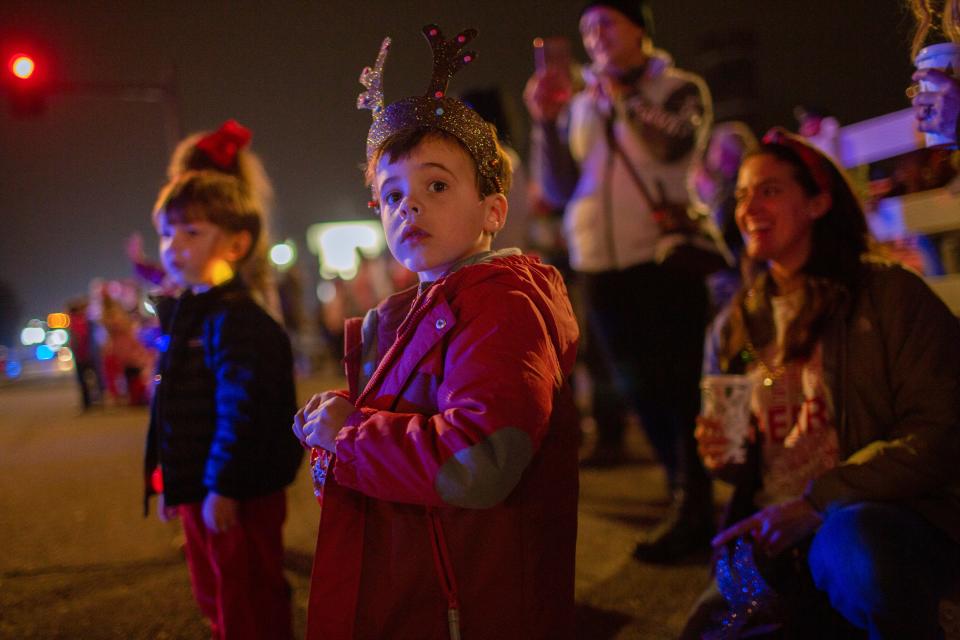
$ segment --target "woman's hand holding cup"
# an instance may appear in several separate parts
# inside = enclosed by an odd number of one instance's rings
[[[924,88],[913,96],[912,102],[918,130],[925,133],[934,133],[944,137],[956,138],[958,115],[960,115],[960,82],[938,69],[929,68],[915,72],[912,78]]]
[[[727,466],[727,453],[730,447],[730,443],[724,432],[722,425],[719,420],[700,415],[696,420],[695,437],[698,443],[698,452],[707,471],[715,472]]]

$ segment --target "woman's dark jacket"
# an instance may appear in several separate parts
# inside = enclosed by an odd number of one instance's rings
[[[843,303],[827,325],[822,337],[824,376],[832,397],[840,447],[840,464],[809,483],[805,496],[825,514],[850,504],[867,501],[894,502],[912,508],[960,543],[960,324],[944,304],[917,275],[897,266],[865,261],[857,287],[847,291]],[[755,446],[736,484],[728,519],[733,522],[753,512],[753,498],[759,482],[759,467]],[[729,318],[729,309],[715,320],[706,342],[704,373],[742,373],[736,362],[724,368],[719,357],[723,328]]]
[[[169,506],[202,501],[209,491],[240,500],[274,492],[293,482],[304,451],[289,429],[296,409],[291,346],[285,331],[253,300],[241,281],[235,279],[200,294],[186,292],[178,298],[162,298],[155,302],[163,333],[145,457],[146,502],[154,492],[149,478],[157,465],[162,466],[165,504]]]

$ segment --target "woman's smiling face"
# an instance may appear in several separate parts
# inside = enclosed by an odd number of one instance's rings
[[[775,263],[792,272],[799,270],[805,263],[811,252],[814,221],[825,212],[824,200],[829,201],[824,195],[809,196],[796,179],[794,166],[769,154],[757,154],[746,159],[739,172],[736,193],[736,221],[743,235],[747,255],[754,259]]]

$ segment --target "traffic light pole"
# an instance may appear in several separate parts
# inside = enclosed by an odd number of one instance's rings
[[[177,89],[175,68],[171,66],[160,83],[94,82],[63,82],[53,83],[48,92],[53,93],[77,95],[121,100],[131,102],[159,103],[163,107],[166,138],[171,152],[183,135],[182,122],[179,106],[179,93]]]

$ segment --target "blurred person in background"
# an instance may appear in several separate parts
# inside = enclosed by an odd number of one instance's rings
[[[797,105],[794,109],[794,116],[798,124],[797,132],[819,150],[828,155],[835,161],[840,161],[840,122],[824,108],[808,105]]]
[[[136,305],[139,301],[135,288],[132,293],[125,292],[123,282],[112,281],[103,290],[100,311],[100,324],[106,333],[106,340],[102,348],[103,373],[110,398],[115,402],[139,406],[146,405],[149,401],[147,378],[153,368],[154,355],[140,340],[138,335],[139,325]],[[128,298],[133,295],[133,306]],[[111,295],[111,289],[118,297]],[[123,302],[121,296],[128,299]]]
[[[182,522],[193,594],[215,638],[274,638],[286,640],[293,637],[290,587],[283,572],[283,526],[287,509],[286,487],[294,480],[304,452],[287,430],[296,408],[292,352],[287,334],[253,292],[266,270],[267,213],[263,203],[242,179],[225,171],[253,155],[247,148],[252,133],[232,120],[219,129],[189,138],[196,150],[207,154],[220,169],[193,169],[177,173],[160,191],[152,217],[157,230],[163,268],[181,292],[179,296],[158,298],[155,305],[164,335],[144,459],[144,508],[152,495],[157,495],[157,515],[163,522],[177,517]]]
[[[70,346],[73,354],[75,370],[81,393],[82,406],[84,410],[90,409],[94,404],[102,401],[103,391],[103,386],[99,362],[99,349],[93,333],[92,322],[88,315],[89,303],[86,298],[77,298],[68,302],[67,307],[67,312],[69,316]]]
[[[687,207],[687,173],[698,148],[705,142],[712,116],[709,92],[700,77],[675,68],[668,54],[652,47],[652,16],[645,1],[587,2],[580,15],[580,32],[592,65],[584,71],[587,87],[574,95],[568,75],[549,68],[536,71],[525,88],[525,101],[537,131],[532,161],[539,167],[542,196],[557,207],[565,207],[564,224],[571,265],[582,280],[585,316],[622,397],[635,409],[665,471],[673,500],[668,516],[636,544],[635,557],[646,561],[673,562],[693,551],[705,550],[713,530],[712,484],[697,455],[693,431],[699,404],[698,386],[703,335],[708,313],[708,298],[703,278],[665,268],[656,261],[658,241],[667,234],[660,226],[660,212]],[[656,201],[641,196],[645,192],[658,194]]]
[[[513,171],[512,187],[508,199],[510,214],[504,228],[498,232],[493,245],[495,249],[516,247],[525,253],[528,249],[530,198],[526,168],[514,146],[513,110],[508,106],[507,99],[499,87],[464,92],[460,99],[475,111],[485,120],[495,126],[499,143],[510,158]]]
[[[101,315],[100,322],[106,333],[106,340],[102,348],[103,371],[107,390],[111,399],[115,402],[123,402],[135,406],[143,406],[149,403],[147,380],[153,367],[154,355],[138,338],[138,324],[136,315],[108,293],[104,291],[101,303]]]
[[[743,240],[734,216],[736,205],[735,192],[737,176],[743,157],[757,147],[756,137],[745,123],[737,121],[719,123],[713,128],[704,153],[694,164],[689,176],[689,185],[695,202],[707,210],[735,261],[734,265],[710,275],[707,280],[713,310],[718,311],[727,305],[740,286],[739,258],[743,247]]]
[[[960,83],[957,78],[960,69],[954,69],[952,74],[939,69],[929,68],[916,71],[911,78],[918,83],[907,90],[912,101],[919,132],[938,134],[952,139],[955,148],[960,122]],[[917,24],[912,44],[911,57],[915,59],[922,48],[930,43],[931,36],[938,35],[941,39],[960,44],[960,2],[956,0],[907,0]],[[926,91],[919,90],[919,82],[927,83]]]
[[[287,430],[296,410],[292,351],[287,333],[267,309],[263,275],[267,272],[267,212],[259,190],[252,188],[235,169],[258,160],[248,148],[251,132],[231,119],[217,130],[189,137],[174,153],[195,158],[191,169],[174,173],[160,192],[152,216],[158,237],[163,268],[181,292],[178,296],[157,298],[155,306],[164,334],[144,458],[144,508],[152,495],[157,495],[157,516],[163,521],[180,518],[186,540],[186,553],[195,599],[215,638],[293,638],[291,592],[283,570],[283,525],[287,511],[286,488],[294,479],[304,452]]]

